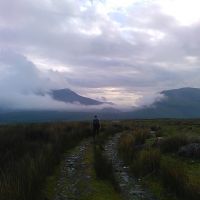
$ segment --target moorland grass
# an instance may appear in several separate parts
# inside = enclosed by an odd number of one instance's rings
[[[39,196],[41,187],[44,182],[46,177],[52,173],[55,167],[59,162],[62,154],[65,150],[74,146],[82,139],[90,134],[89,123],[47,123],[45,124],[37,124],[15,125],[0,126],[0,194],[1,200],[35,200]]]
[[[188,199],[195,200],[200,199],[200,190],[199,183],[200,175],[198,172],[200,168],[198,164],[199,160],[192,160],[192,158],[182,158],[178,156],[177,151],[182,146],[194,142],[199,142],[200,128],[200,124],[198,120],[142,120],[138,122],[129,122],[133,125],[132,130],[126,133],[121,136],[118,147],[119,153],[124,161],[128,163],[132,171],[135,176],[142,178],[144,184],[148,185],[152,189],[160,194],[156,195],[161,199],[176,199],[176,195],[178,199]],[[140,132],[151,130],[152,125],[153,126],[159,127],[159,135],[163,135],[163,140],[160,146],[155,147],[152,142],[149,142],[149,136],[144,134],[141,136]],[[137,148],[135,137],[139,137],[136,135],[140,135],[139,143],[141,148]],[[172,197],[165,198],[167,193]],[[150,138],[153,142],[156,138]],[[136,134],[133,130],[137,130]],[[153,184],[156,187],[152,187]]]

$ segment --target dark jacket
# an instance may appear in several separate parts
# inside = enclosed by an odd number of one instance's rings
[[[96,119],[93,119],[93,129],[99,129],[100,127],[100,122],[98,118],[94,118]]]

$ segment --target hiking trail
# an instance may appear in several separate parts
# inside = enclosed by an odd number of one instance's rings
[[[91,139],[87,139],[83,141],[73,149],[69,151],[64,155],[64,159],[61,163],[53,185],[49,190],[51,190],[51,195],[46,195],[46,199],[51,200],[123,200],[156,200],[150,192],[143,188],[141,183],[136,179],[130,175],[129,169],[119,157],[117,152],[117,147],[119,139],[122,133],[118,133],[111,137],[107,140],[104,147],[106,157],[110,160],[112,160],[113,167],[115,176],[120,188],[120,194],[115,190],[113,186],[109,181],[97,179],[94,167],[94,160],[93,143]]]
[[[115,134],[112,138],[108,139],[107,143],[105,145],[105,153],[107,156],[112,162],[115,176],[119,185],[123,199],[128,200],[156,200],[156,198],[146,189],[142,186],[139,180],[130,175],[129,167],[125,165],[123,161],[119,158],[118,153],[117,147],[120,137],[122,133],[117,133],[119,134]]]

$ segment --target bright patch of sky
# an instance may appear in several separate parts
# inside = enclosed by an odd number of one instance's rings
[[[124,18],[129,9],[135,7],[136,10],[138,6],[144,6],[148,7],[149,5],[154,4],[160,6],[161,8],[165,13],[170,15],[174,17],[183,25],[190,25],[190,24],[198,22],[200,19],[200,14],[199,10],[200,6],[200,1],[198,0],[103,0],[105,1],[100,1],[100,5],[98,5],[100,12],[105,13],[113,13],[112,15],[115,19],[115,20],[123,22],[123,18]]]
[[[176,18],[181,24],[182,25],[188,25],[199,22],[200,18],[200,14],[199,10],[200,6],[200,1],[198,0],[158,0],[160,1],[156,1],[161,7],[163,10],[163,11],[172,16]]]

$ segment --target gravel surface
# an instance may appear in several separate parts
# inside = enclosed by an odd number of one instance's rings
[[[88,167],[84,160],[84,156],[88,147],[92,141],[86,140],[79,145],[67,154],[65,155],[64,162],[62,165],[59,178],[55,190],[55,196],[54,200],[76,200],[80,199],[83,195],[91,193],[91,189],[87,183],[90,181],[91,177],[86,174],[85,171]],[[105,154],[112,162],[115,173],[116,179],[118,181],[122,196],[124,200],[157,200],[153,196],[148,190],[143,188],[140,182],[132,176],[130,174],[129,169],[123,162],[119,157],[117,151],[117,146],[121,133],[119,133],[109,139],[105,145]]]
[[[137,179],[130,175],[129,168],[129,167],[125,165],[123,161],[119,158],[117,148],[118,142],[122,133],[118,133],[113,137],[109,139],[105,146],[105,152],[109,159],[113,161],[112,162],[115,173],[116,178],[119,184],[120,189],[123,197],[124,197],[125,200],[157,200],[153,196],[147,189],[143,188],[139,181]]]
[[[55,195],[56,193],[54,200],[76,200],[80,199],[81,195],[87,193],[85,192],[89,192],[89,188],[87,188],[87,183],[83,188],[83,183],[85,183],[91,178],[87,176],[86,176],[84,172],[87,167],[84,161],[84,157],[85,153],[90,141],[89,142],[88,140],[83,142],[68,154],[67,153],[64,162],[62,166],[59,179],[58,178],[57,184],[55,190]]]

